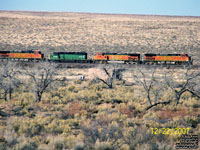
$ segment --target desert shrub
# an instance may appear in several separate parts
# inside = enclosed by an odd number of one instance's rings
[[[89,86],[89,87],[96,84],[99,84],[101,81],[94,79],[92,80],[90,80],[88,84]]]
[[[75,90],[75,86],[73,85],[69,87],[68,86],[68,90],[71,92],[73,92]]]
[[[84,81],[80,80],[75,80],[74,83],[76,84],[80,84]]]
[[[90,148],[95,149],[93,148],[99,149],[97,148],[102,149],[100,148],[104,149],[108,148],[109,149],[113,149],[113,146],[116,147],[117,147],[116,143],[115,142],[122,137],[122,132],[123,129],[119,127],[117,123],[110,124],[109,126],[102,125],[102,123],[100,123],[96,121],[97,122],[92,122],[92,125],[88,126],[84,126],[83,125],[81,129],[84,136],[84,143],[85,143],[87,148]],[[113,145],[112,147],[109,146]],[[95,148],[94,146],[95,144]]]
[[[24,107],[22,111],[22,112],[24,115],[25,116],[29,117],[30,118],[34,118],[36,115],[36,113],[33,107],[29,105],[25,107]]]
[[[48,101],[52,104],[63,104],[64,103],[62,98],[57,97],[59,96],[55,96]]]
[[[95,150],[114,150],[114,149],[111,142],[107,141],[105,142],[100,142],[98,139],[95,144]]]
[[[28,137],[33,137],[33,136],[41,134],[44,129],[44,128],[43,124],[38,120],[36,119],[22,118],[25,120],[15,120],[13,124],[12,123],[12,127],[17,134],[21,135],[25,134],[24,135]]]
[[[65,137],[65,143],[66,149],[75,149],[76,147],[79,148],[84,148],[85,150],[85,143],[83,141],[83,136],[81,133],[77,135],[71,134],[70,136],[69,134],[65,135],[66,139]]]
[[[88,89],[93,91],[98,92],[99,90],[99,92],[104,90],[104,84],[100,83],[92,84],[91,85],[89,81],[88,85]],[[95,81],[96,81],[96,80],[95,79]]]
[[[135,85],[130,87],[123,85],[119,80],[115,85],[115,89],[109,89],[101,83],[90,83],[90,81],[84,81],[80,84],[75,84],[73,80],[71,83],[66,86],[59,87],[57,90],[51,89],[44,94],[43,101],[35,103],[33,94],[25,89],[20,89],[15,92],[16,99],[10,102],[6,102],[0,101],[2,110],[6,115],[1,115],[0,127],[3,136],[0,149],[6,148],[11,149],[72,149],[76,150],[97,149],[119,149],[124,150],[155,149],[173,149],[174,143],[179,137],[179,135],[153,135],[151,132],[151,128],[160,128],[167,127],[171,128],[184,127],[191,127],[190,133],[199,134],[198,127],[200,118],[197,111],[199,106],[197,98],[191,96],[191,94],[185,93],[181,99],[181,105],[175,108],[173,103],[167,106],[158,105],[150,110],[145,111],[146,102],[142,93],[136,93],[141,89]],[[170,92],[166,91],[165,99],[169,98]]]
[[[139,143],[136,148],[138,150],[142,149],[143,150],[159,150],[159,149],[158,145],[154,143],[152,144],[146,143],[148,144],[145,143],[140,145]]]
[[[196,104],[196,103],[191,106],[194,108],[200,108],[200,104]]]
[[[65,131],[66,124],[65,126],[66,122],[61,120],[60,120],[57,118],[56,118],[52,120],[49,124],[45,126],[45,130],[49,133],[54,134],[59,134],[63,133],[64,129]]]
[[[11,148],[15,146],[18,142],[18,138],[17,140],[18,137],[13,129],[9,128],[8,128],[5,130],[4,137],[6,141],[6,145]]]
[[[83,142],[79,142],[74,146],[74,150],[84,150],[85,148],[85,146]]]
[[[22,143],[18,144],[17,148],[18,146],[20,150],[37,150],[38,146],[39,145],[35,142],[30,140],[31,141],[25,141]]]
[[[23,105],[27,105],[35,103],[34,102],[34,97],[33,93],[28,92],[26,93],[22,93],[17,96],[17,98],[21,101]]]
[[[32,123],[25,125],[24,129],[21,128],[20,130],[22,130],[19,132],[23,132],[26,136],[33,136],[41,134],[42,131],[44,127],[40,124],[32,122],[34,123],[32,125]]]
[[[65,138],[61,136],[55,136],[51,137],[49,144],[49,145],[52,149],[53,150],[63,150],[65,146]]]
[[[127,139],[126,140],[127,144],[129,144],[131,149],[133,148],[134,150],[138,145],[147,144],[151,144],[153,140],[154,142],[155,138],[153,134],[149,132],[151,130],[149,130],[144,127],[137,127],[129,131],[131,133],[127,133],[129,134],[123,137]],[[133,139],[135,140],[130,140]]]
[[[127,117],[133,117],[134,113],[135,112],[133,112],[135,108],[133,107],[131,107],[126,105],[122,105],[120,108],[120,113],[127,115]]]
[[[3,150],[7,150],[7,142],[5,138],[4,137],[0,137],[0,149]]]
[[[71,102],[68,106],[67,113],[66,115],[67,115],[72,118],[73,118],[75,114],[78,114],[82,112],[83,108],[81,107],[83,107],[81,102],[75,101]]]
[[[157,143],[159,150],[173,150],[174,149],[174,145],[166,144],[168,143],[164,141],[162,142],[157,142]]]
[[[198,120],[194,118],[188,118],[186,121],[190,127],[195,128],[198,126],[199,120]]]

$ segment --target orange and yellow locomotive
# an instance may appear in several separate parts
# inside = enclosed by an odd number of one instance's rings
[[[156,64],[160,63],[171,64],[173,63],[174,64],[192,64],[191,56],[188,56],[188,54],[144,54],[144,58],[143,63],[158,63]]]
[[[44,55],[45,54],[43,54],[39,51],[0,51],[0,59],[7,59],[22,60],[39,60],[43,59]]]
[[[115,61],[124,61],[124,63],[140,63],[140,54],[134,53],[97,53],[94,57],[94,61],[100,62]]]

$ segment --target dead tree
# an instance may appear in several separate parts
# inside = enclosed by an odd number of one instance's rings
[[[188,89],[189,92],[192,93],[192,94],[200,99],[200,75],[197,74],[197,75],[193,81],[193,82],[190,83]]]
[[[162,96],[163,95],[165,90],[166,90],[166,87],[164,86],[164,82],[156,76],[155,77],[156,70],[155,68],[147,70],[143,69],[143,71],[141,68],[137,68],[134,73],[133,78],[135,79],[136,83],[137,84],[142,86],[145,92],[146,97],[148,101],[149,106],[145,109],[147,110],[153,107],[158,105],[159,104],[163,104],[165,105],[170,103],[172,101],[158,101]],[[146,70],[146,74],[145,72]]]
[[[3,91],[4,99],[6,101],[8,100],[7,95],[9,95],[9,99],[11,100],[12,98],[12,94],[16,87],[17,88],[19,86],[20,82],[17,78],[17,74],[19,73],[18,66],[17,67],[16,63],[11,62],[7,61],[9,62],[5,62],[1,64],[0,73],[0,87]]]
[[[113,87],[113,81],[116,79],[121,80],[122,78],[122,72],[126,69],[122,69],[115,67],[117,66],[113,66],[109,69],[108,67],[104,67],[100,69],[106,74],[106,78],[105,79],[100,77],[96,77],[96,79],[101,81],[102,82],[106,85],[108,86],[108,88],[112,89]]]
[[[156,69],[154,69],[151,71],[152,72],[147,74],[151,74],[149,78],[149,80],[146,74],[139,68],[138,67],[136,73],[135,71],[133,76],[136,80],[136,83],[139,83],[144,88],[147,99],[150,106],[152,105],[151,93],[151,91],[153,87],[155,80],[156,82],[155,78],[154,74],[155,74]]]
[[[41,101],[43,93],[47,91],[49,86],[53,83],[57,81],[60,81],[59,77],[58,79],[58,74],[55,68],[56,66],[53,64],[51,63],[46,62],[37,64],[32,68],[24,68],[24,73],[29,76],[33,85],[33,87],[32,87],[36,97],[36,101],[39,102]]]
[[[199,88],[199,82],[197,82],[197,80],[200,76],[200,72],[191,71],[190,68],[188,68],[183,75],[183,77],[182,81],[179,81],[175,79],[175,76],[174,71],[166,73],[165,74],[165,81],[168,86],[174,93],[175,94],[176,106],[178,105],[181,97],[183,93],[188,92],[189,92],[193,95],[199,98],[200,98],[200,97],[196,91],[195,92],[195,87]]]

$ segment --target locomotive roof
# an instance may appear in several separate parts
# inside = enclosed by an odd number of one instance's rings
[[[0,53],[10,53],[10,51],[0,51]]]
[[[85,52],[55,52],[52,54],[74,54],[87,55],[87,53]]]
[[[41,51],[36,51],[30,50],[26,50],[24,51],[10,51],[10,53],[32,53],[36,52],[41,53]]]
[[[139,56],[141,54],[133,53],[102,53],[102,55],[126,55],[135,56]]]
[[[143,55],[148,56],[182,56],[183,55],[188,56],[188,54],[155,54],[151,53],[147,53]]]
[[[31,50],[27,50],[23,51],[0,51],[0,53],[34,53],[36,51]],[[41,53],[41,51],[37,51],[39,53]]]

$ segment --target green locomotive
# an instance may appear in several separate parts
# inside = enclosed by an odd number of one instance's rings
[[[87,61],[87,53],[85,52],[55,52],[52,54],[50,54],[50,61],[54,61],[65,62],[83,62]]]

